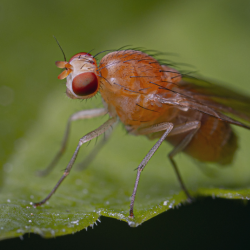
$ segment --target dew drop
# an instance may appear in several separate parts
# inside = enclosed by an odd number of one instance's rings
[[[70,223],[74,224],[78,224],[79,222],[79,220],[75,220],[77,221],[73,221]]]
[[[135,227],[135,222],[131,221],[129,221],[128,224],[129,226],[134,227]]]

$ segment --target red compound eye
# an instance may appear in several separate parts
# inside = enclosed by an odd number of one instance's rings
[[[79,96],[85,96],[90,95],[96,92],[98,88],[98,80],[94,72],[86,72],[76,76],[73,80],[72,84],[72,88],[75,94]]]

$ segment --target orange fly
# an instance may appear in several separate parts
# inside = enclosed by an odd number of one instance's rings
[[[76,54],[68,61],[60,61],[56,62],[57,67],[66,69],[57,78],[62,79],[67,78],[66,87],[67,96],[73,99],[85,99],[90,98],[100,92],[104,104],[104,108],[80,111],[70,117],[62,145],[60,150],[51,164],[43,173],[47,173],[54,167],[65,148],[67,141],[70,124],[73,120],[94,118],[108,113],[110,118],[101,126],[80,139],[77,147],[63,175],[49,195],[43,200],[33,205],[38,206],[43,204],[49,199],[69,173],[74,163],[81,145],[102,134],[118,121],[122,122],[129,133],[135,135],[144,135],[151,139],[160,138],[137,167],[137,174],[134,188],[131,199],[130,210],[130,217],[134,216],[133,210],[135,198],[141,172],[163,141],[169,141],[173,146],[173,150],[167,155],[174,169],[179,182],[188,199],[191,200],[191,196],[185,186],[173,157],[180,152],[184,152],[190,156],[203,162],[215,162],[219,164],[230,164],[237,149],[237,138],[231,126],[235,125],[250,129],[250,127],[240,121],[250,122],[250,99],[225,88],[213,85],[205,81],[183,75],[176,70],[166,65],[162,65],[153,57],[143,52],[134,50],[112,51],[103,57],[98,66],[94,56],[84,52]],[[242,121],[233,120],[234,116]]]

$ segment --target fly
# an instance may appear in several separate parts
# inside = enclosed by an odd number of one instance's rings
[[[66,69],[57,78],[62,79],[66,78],[66,95],[73,99],[88,99],[100,92],[105,108],[87,110],[83,110],[72,115],[69,119],[61,148],[50,165],[42,173],[47,174],[56,164],[63,153],[67,143],[70,125],[72,121],[97,117],[108,113],[110,118],[102,125],[81,138],[75,151],[61,178],[46,198],[38,203],[34,203],[35,207],[44,204],[54,193],[69,173],[74,163],[80,148],[83,144],[103,134],[119,120],[123,123],[129,134],[138,135],[144,135],[151,139],[159,138],[157,142],[146,155],[137,168],[137,174],[130,205],[129,217],[134,217],[134,206],[135,198],[141,173],[150,159],[165,140],[173,144],[173,149],[168,155],[182,189],[185,193],[188,200],[192,199],[178,169],[174,156],[179,153],[183,152],[202,162],[215,162],[222,165],[231,164],[237,149],[237,137],[231,125],[235,125],[250,129],[247,124],[250,120],[250,98],[239,94],[226,88],[211,84],[203,80],[187,76],[166,65],[162,65],[152,56],[138,50],[121,50],[111,52],[104,56],[98,66],[94,56],[85,52],[77,53],[68,61],[57,61],[55,66]],[[92,158],[104,143],[101,143],[97,150],[91,153]],[[233,119],[235,117],[242,121]]]

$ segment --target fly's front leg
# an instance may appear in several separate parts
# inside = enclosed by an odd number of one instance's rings
[[[178,180],[180,184],[182,189],[185,193],[188,198],[188,201],[191,202],[192,198],[193,197],[189,194],[188,190],[184,184],[183,180],[182,179],[176,163],[173,158],[175,155],[185,149],[185,148],[189,143],[192,139],[195,134],[196,134],[200,127],[200,122],[198,121],[191,121],[193,122],[188,122],[188,123],[176,126],[170,133],[169,136],[176,135],[190,131],[188,135],[168,154],[169,159],[173,167],[176,174]]]
[[[111,135],[114,128],[114,126],[118,123],[115,123],[113,127],[112,125],[112,131],[111,129],[106,131],[103,138],[95,147],[86,157],[83,161],[78,164],[76,169],[79,171],[80,171],[87,167],[92,161],[99,152],[107,142],[109,139]]]
[[[53,189],[45,199],[37,203],[34,203],[33,206],[36,207],[41,205],[45,203],[55,192],[62,182],[66,177],[69,173],[72,168],[75,161],[80,148],[83,144],[97,137],[105,132],[111,126],[116,122],[117,118],[116,117],[112,117],[114,118],[111,118],[98,128],[95,130],[89,133],[80,139],[75,151],[70,161],[65,170],[63,175],[57,183]]]
[[[80,111],[70,116],[70,117],[67,124],[66,129],[63,140],[61,146],[60,150],[58,152],[55,156],[51,163],[50,163],[46,169],[38,171],[38,175],[43,176],[44,176],[48,175],[55,166],[60,158],[63,154],[65,151],[67,144],[69,136],[70,128],[72,120],[73,121],[83,119],[88,119],[96,117],[103,115],[107,113],[107,110],[103,108],[99,109],[95,109],[87,110]]]
[[[130,217],[134,217],[133,209],[134,205],[135,197],[137,191],[139,180],[141,173],[148,162],[153,155],[165,139],[172,130],[173,128],[173,124],[171,123],[162,123],[146,128],[142,129],[138,132],[141,134],[145,134],[162,131],[165,130],[164,134],[162,136],[157,142],[151,149],[148,153],[144,158],[140,164],[137,169],[137,174],[134,188],[133,193],[131,198],[130,209]]]

